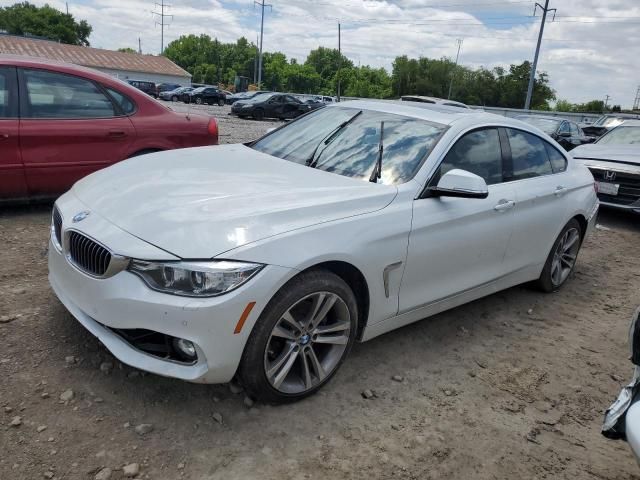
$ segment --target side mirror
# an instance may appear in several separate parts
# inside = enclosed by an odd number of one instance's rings
[[[430,193],[434,196],[443,196],[467,198],[475,198],[482,199],[488,197],[488,188],[484,179],[477,175],[467,171],[459,169],[453,169],[444,174],[440,179],[436,187],[429,188]]]

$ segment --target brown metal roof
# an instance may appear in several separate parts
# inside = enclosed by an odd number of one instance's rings
[[[0,35],[0,54],[10,54],[34,56],[67,62],[83,66],[128,71],[191,77],[189,73],[164,56],[158,56],[120,52],[114,51],[59,43],[53,41],[21,37],[10,35]]]

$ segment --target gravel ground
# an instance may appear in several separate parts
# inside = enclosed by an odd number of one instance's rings
[[[210,106],[190,104],[165,102],[166,105],[178,112],[191,112],[215,116],[218,120],[219,126],[219,137],[220,143],[238,143],[245,142],[256,139],[265,133],[270,128],[281,126],[284,122],[279,120],[268,120],[256,121],[252,119],[241,119],[234,115],[230,115],[231,106]]]
[[[640,231],[638,218],[603,211],[599,222],[610,229],[598,229],[583,247],[574,276],[559,293],[545,295],[521,285],[357,345],[335,378],[318,395],[296,404],[278,407],[254,405],[229,385],[196,385],[145,374],[119,363],[69,315],[48,288],[45,252],[47,244],[50,205],[6,208],[0,211],[0,338],[0,479],[118,479],[134,476],[153,479],[351,479],[362,478],[559,479],[640,479],[637,466],[625,443],[606,440],[599,433],[603,412],[631,374],[626,338],[629,318],[640,301]],[[224,115],[228,107],[199,107],[220,116],[222,140],[247,141],[280,122],[240,120]],[[370,389],[375,396],[366,400],[361,393]]]

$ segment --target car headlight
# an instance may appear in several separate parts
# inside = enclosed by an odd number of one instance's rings
[[[242,105],[242,107],[243,109],[252,108],[252,105],[250,104],[244,104],[246,105]]]
[[[253,263],[230,261],[182,262],[153,262],[138,260],[131,260],[128,270],[142,278],[151,289],[172,294],[193,297],[209,297],[224,294],[242,285],[262,269],[265,265]]]

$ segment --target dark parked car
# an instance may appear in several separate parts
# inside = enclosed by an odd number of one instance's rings
[[[587,136],[598,138],[627,120],[635,120],[640,119],[640,115],[636,114],[621,114],[606,114],[601,116],[593,123],[589,125],[583,125],[582,129]]]
[[[232,106],[232,113],[237,115],[241,118],[248,117],[252,117],[258,121],[264,118],[293,119],[307,112],[323,106],[323,104],[307,104],[302,102],[293,96],[288,94],[268,93],[257,95],[250,99],[236,101]]]
[[[127,84],[128,83],[139,90],[157,99],[157,94],[156,87],[155,83],[146,81],[136,80],[127,80]]]
[[[0,59],[0,200],[22,200],[55,197],[67,190],[80,178],[122,160],[151,152],[178,148],[211,145],[218,143],[218,126],[215,119],[204,115],[185,115],[174,112],[127,83],[95,70],[64,63],[23,56],[2,55]]]
[[[181,99],[182,94],[186,94],[194,90],[192,87],[180,87],[170,91],[165,91],[160,93],[158,97],[162,100],[176,102]]]
[[[221,90],[216,87],[208,86],[210,87],[201,87],[182,95],[182,98],[185,103],[208,104],[212,105],[216,104],[220,106],[224,106],[226,96]]]
[[[172,91],[178,88],[182,87],[182,85],[175,83],[160,83],[156,85],[156,92],[158,96],[159,97],[161,93],[169,91]]]
[[[227,96],[226,103],[230,105],[239,100],[248,100],[260,94],[265,93],[272,93],[269,91],[265,91],[259,90],[261,91],[250,91],[235,93],[230,96]]]
[[[580,145],[587,143],[591,143],[593,139],[586,136],[580,127],[576,123],[561,118],[533,115],[521,115],[516,117],[517,119],[533,125],[537,127],[546,133],[559,143],[564,148],[568,151]]]

